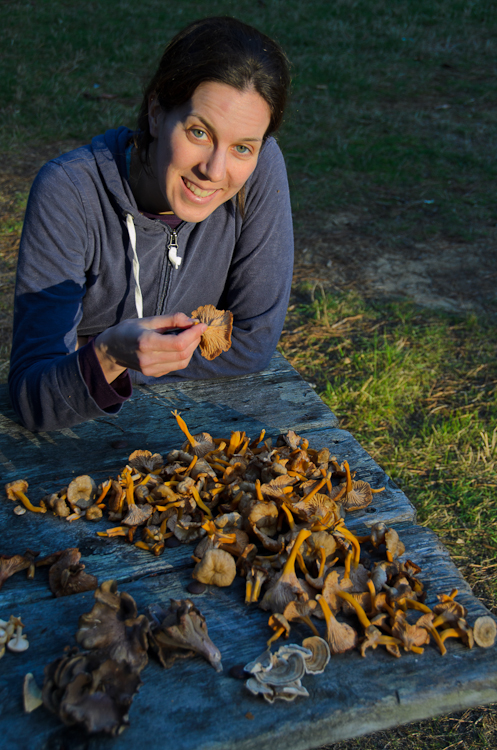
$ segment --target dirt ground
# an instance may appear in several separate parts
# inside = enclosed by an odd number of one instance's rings
[[[369,297],[407,297],[422,306],[456,312],[471,312],[496,315],[497,311],[497,227],[488,233],[484,240],[466,244],[437,240],[430,243],[405,243],[399,247],[369,236],[363,229],[365,218],[363,211],[334,212],[299,225],[296,231],[295,278],[296,286],[307,280],[313,286],[321,285],[327,292],[352,288]],[[41,150],[28,150],[18,155],[4,155],[0,161],[0,222],[14,228],[0,235],[0,344],[5,345],[10,337],[10,316],[19,232],[15,227],[22,219],[22,200],[38,170],[50,158],[79,144],[73,142],[47,146]]]
[[[437,240],[430,243],[415,243],[399,248],[375,240],[361,232],[362,215],[343,212],[328,215],[320,225],[315,224],[296,231],[296,259],[295,282],[307,280],[314,284],[322,284],[324,288],[341,290],[352,288],[369,297],[407,297],[421,306],[453,312],[470,312],[495,315],[497,311],[497,228],[483,240],[467,244]]]

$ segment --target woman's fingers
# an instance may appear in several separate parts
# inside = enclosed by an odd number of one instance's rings
[[[194,321],[182,313],[177,313],[171,316],[158,316],[150,318],[125,320],[100,334],[95,340],[95,350],[106,379],[111,382],[126,368],[135,369],[149,376],[159,377],[173,371],[183,369],[187,366],[207,326],[203,324],[194,325]],[[166,330],[184,328],[182,332],[168,335]]]

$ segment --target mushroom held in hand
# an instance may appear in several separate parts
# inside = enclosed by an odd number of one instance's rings
[[[228,351],[231,346],[231,335],[233,323],[233,317],[231,311],[217,310],[213,305],[209,304],[198,308],[191,313],[191,317],[198,320],[202,323],[206,323],[209,326],[202,336],[200,342],[200,352],[202,356],[208,360],[212,360],[222,353]]]

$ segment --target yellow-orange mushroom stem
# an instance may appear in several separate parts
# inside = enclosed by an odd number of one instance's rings
[[[355,610],[357,614],[359,620],[361,624],[365,629],[371,625],[370,621],[361,605],[357,601],[350,593],[342,591],[337,591],[336,595],[345,600],[351,604]]]

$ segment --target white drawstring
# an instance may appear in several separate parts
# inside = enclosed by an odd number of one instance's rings
[[[129,212],[126,216],[126,224],[133,253],[133,260],[132,265],[135,284],[135,305],[138,318],[143,318],[143,298],[140,285],[139,278],[140,265],[136,250],[136,232],[132,216]]]

